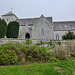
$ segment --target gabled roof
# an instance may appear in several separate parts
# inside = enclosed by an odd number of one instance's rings
[[[1,16],[5,16],[14,15],[12,11],[9,12]]]
[[[20,25],[33,24],[41,18],[27,18],[25,19],[18,19],[15,21],[19,22]],[[52,17],[44,17],[50,22],[52,22]],[[41,16],[43,16],[42,14]]]
[[[1,16],[11,16],[14,15],[18,20],[18,17],[11,11]]]

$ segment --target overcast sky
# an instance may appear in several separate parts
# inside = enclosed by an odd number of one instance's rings
[[[18,18],[27,18],[40,17],[42,13],[45,17],[49,17],[52,16],[54,21],[65,20],[75,20],[75,0],[0,0],[0,16],[12,10],[10,9],[13,8],[13,10],[12,11],[16,14]]]

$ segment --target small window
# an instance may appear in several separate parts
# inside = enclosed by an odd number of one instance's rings
[[[42,28],[41,32],[41,36],[44,36],[44,29]]]
[[[56,38],[56,40],[59,40],[59,35],[57,33]]]

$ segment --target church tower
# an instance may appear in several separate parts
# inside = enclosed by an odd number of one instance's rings
[[[7,24],[11,21],[14,21],[19,18],[11,11],[7,13],[3,15],[2,14],[2,19],[4,19],[5,20]]]

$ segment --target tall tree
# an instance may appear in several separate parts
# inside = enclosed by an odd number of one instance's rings
[[[15,21],[13,21],[9,23],[7,27],[7,38],[17,38],[19,33],[19,23]]]
[[[0,18],[0,38],[4,38],[6,34],[7,30],[7,24],[4,19],[1,20]]]

